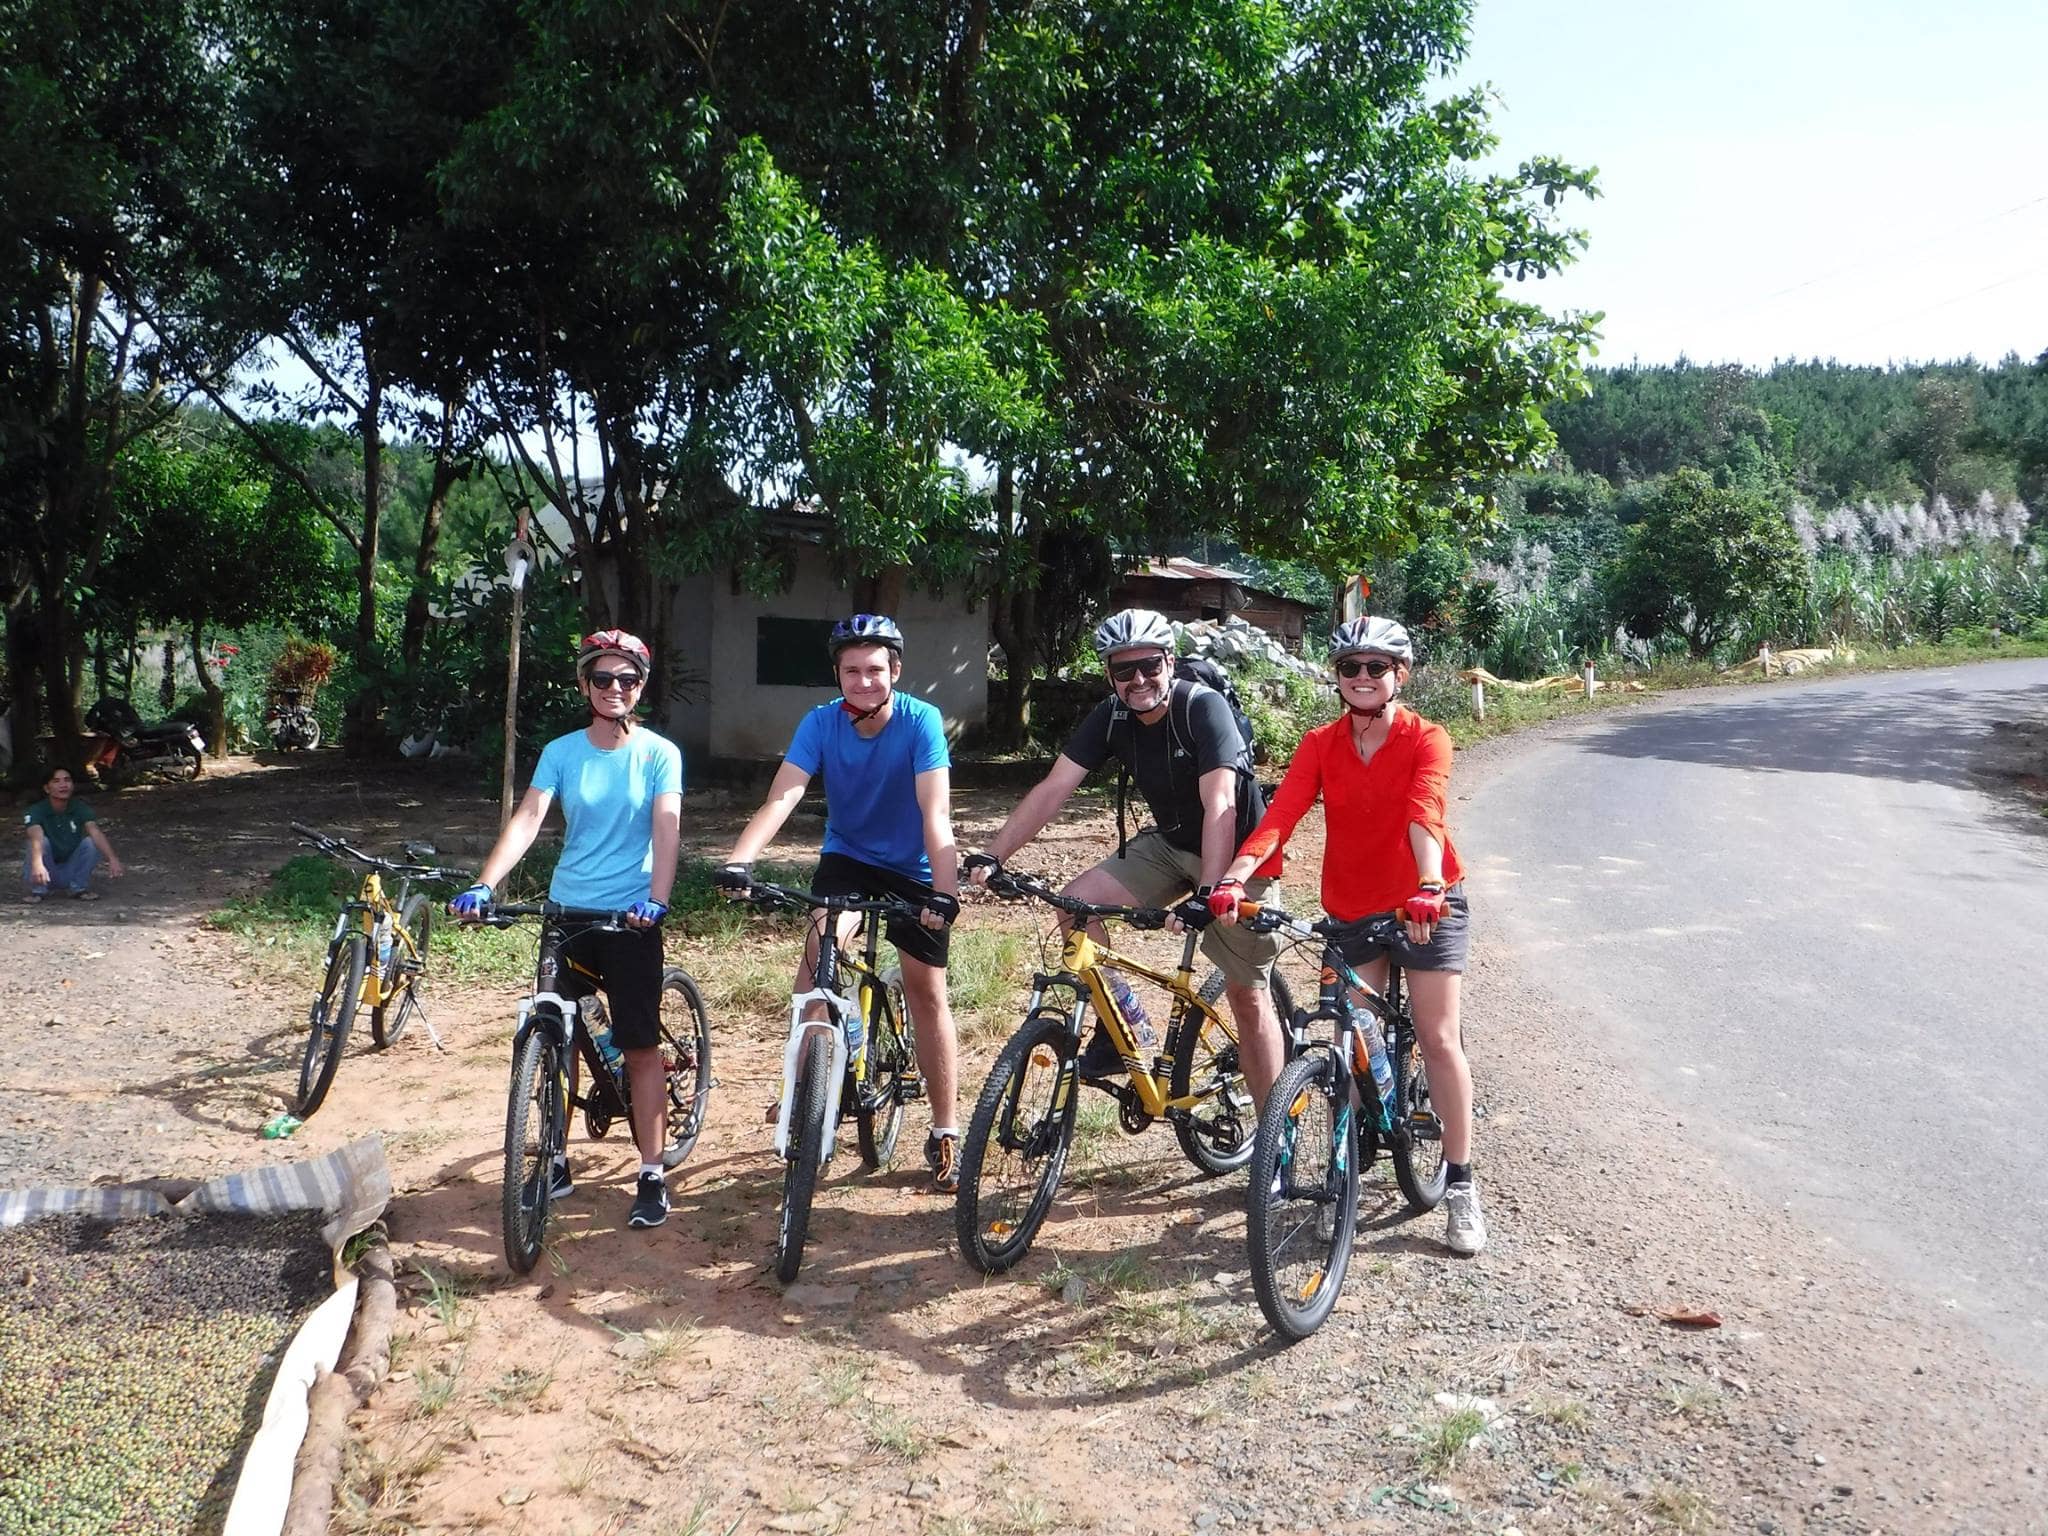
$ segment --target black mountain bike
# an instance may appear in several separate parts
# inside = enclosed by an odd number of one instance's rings
[[[776,1275],[787,1284],[800,1270],[817,1180],[836,1147],[837,1126],[846,1114],[854,1117],[863,1164],[870,1171],[885,1167],[893,1156],[908,1101],[923,1096],[899,974],[878,968],[879,946],[887,917],[916,922],[919,909],[899,898],[829,897],[755,881],[742,898],[757,905],[825,912],[811,990],[793,994],[781,1100],[774,1144],[785,1165],[775,1258]],[[861,927],[843,946],[838,937],[839,915],[860,913]],[[813,1005],[825,1009],[824,1020],[804,1016]]]
[[[601,1137],[615,1120],[631,1125],[630,1085],[623,1058],[607,1059],[592,1036],[583,1008],[560,990],[564,968],[591,975],[560,954],[566,940],[591,928],[615,932],[625,927],[625,912],[575,908],[545,903],[486,905],[480,920],[504,929],[523,917],[542,921],[533,993],[521,1002],[513,1047],[504,1147],[501,1217],[505,1255],[514,1272],[528,1273],[544,1248],[555,1163],[565,1155],[571,1110],[583,1108],[589,1133]],[[658,1045],[663,1057],[667,1086],[667,1135],[661,1159],[665,1168],[675,1168],[690,1154],[702,1130],[713,1084],[707,1015],[696,982],[682,969],[669,967],[663,977]],[[587,1070],[587,1091],[579,1097],[572,1087],[572,1064],[579,1058]]]
[[[1261,1307],[1274,1329],[1289,1341],[1305,1338],[1323,1323],[1342,1289],[1356,1234],[1359,1179],[1383,1148],[1388,1152],[1401,1193],[1416,1213],[1435,1208],[1446,1188],[1441,1124],[1434,1110],[1399,967],[1391,963],[1385,991],[1370,988],[1339,952],[1342,941],[1358,934],[1396,935],[1400,919],[1386,913],[1348,924],[1326,919],[1310,925],[1278,909],[1245,907],[1251,927],[1322,945],[1321,985],[1316,1009],[1296,1015],[1297,1039],[1318,1019],[1330,1023],[1330,1039],[1309,1044],[1282,1072],[1266,1102],[1254,1140],[1248,1196],[1248,1246],[1252,1280]],[[1391,1084],[1384,1100],[1370,1070],[1368,1030],[1379,1032],[1391,1071]]]

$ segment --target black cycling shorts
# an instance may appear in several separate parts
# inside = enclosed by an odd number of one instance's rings
[[[1467,965],[1470,933],[1469,907],[1461,881],[1447,891],[1444,917],[1434,926],[1428,944],[1414,945],[1403,932],[1397,941],[1383,941],[1366,933],[1349,937],[1339,943],[1340,954],[1354,967],[1360,967],[1386,953],[1405,971],[1463,973]]]
[[[602,984],[615,1043],[624,1051],[654,1047],[659,1041],[660,996],[665,968],[661,925],[643,929],[586,929],[570,937],[560,948],[556,990],[572,1000],[591,994]],[[596,980],[573,967],[596,973]]]
[[[899,897],[920,907],[936,888],[915,878],[836,853],[822,854],[811,882],[811,892],[818,896]],[[913,920],[890,917],[884,935],[902,956],[942,969],[947,964],[951,928],[930,929]]]

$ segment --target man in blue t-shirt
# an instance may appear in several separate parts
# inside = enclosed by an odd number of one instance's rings
[[[885,933],[900,955],[903,986],[933,1116],[925,1150],[938,1191],[957,1190],[956,1043],[946,986],[949,927],[958,910],[957,861],[950,819],[950,759],[939,710],[894,690],[902,669],[903,637],[893,618],[864,614],[836,623],[829,643],[842,698],[812,709],[801,721],[764,802],[741,834],[717,880],[722,888],[739,893],[748,888],[753,863],[781,829],[815,774],[824,774],[828,821],[812,890],[819,895],[898,896],[923,909],[918,923],[891,919]],[[811,990],[818,930],[815,926],[797,974],[796,991]]]
[[[622,630],[602,630],[584,637],[579,648],[578,683],[592,713],[589,726],[546,744],[528,791],[496,842],[475,883],[449,904],[456,916],[471,920],[485,914],[494,888],[518,865],[558,799],[567,829],[548,895],[563,906],[625,912],[624,930],[587,929],[569,938],[560,954],[596,974],[609,1001],[612,1038],[624,1055],[641,1164],[628,1223],[635,1227],[660,1226],[669,1209],[663,1166],[668,1092],[660,1035],[660,1004],[664,965],[661,928],[678,861],[683,768],[680,749],[635,721],[634,712],[652,665],[647,645]],[[574,1190],[565,1158],[553,1169],[552,1199]],[[570,997],[589,987],[564,965],[557,988]]]

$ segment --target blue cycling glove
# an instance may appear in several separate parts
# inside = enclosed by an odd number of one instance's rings
[[[644,899],[635,903],[628,911],[627,915],[631,918],[643,920],[651,924],[660,922],[668,910],[667,904],[649,899]]]
[[[456,896],[449,904],[449,911],[458,918],[472,921],[481,918],[485,908],[489,905],[492,894],[492,886],[478,881]]]

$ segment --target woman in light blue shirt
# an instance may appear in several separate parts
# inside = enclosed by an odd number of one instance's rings
[[[652,666],[645,643],[621,630],[604,630],[586,636],[579,647],[578,682],[592,712],[588,727],[547,743],[524,799],[501,833],[475,883],[450,904],[455,916],[473,919],[529,849],[556,799],[562,803],[567,835],[550,886],[550,899],[564,905],[627,912],[625,932],[586,931],[571,937],[561,954],[598,975],[609,1000],[613,1040],[624,1053],[641,1164],[628,1223],[636,1227],[658,1226],[666,1219],[668,1200],[661,1158],[666,1136],[667,1090],[659,1037],[659,1007],[664,966],[661,927],[677,866],[683,766],[679,748],[636,722],[633,712]],[[574,1190],[565,1159],[554,1169],[554,1199]],[[572,994],[577,979],[565,969],[561,990]]]

